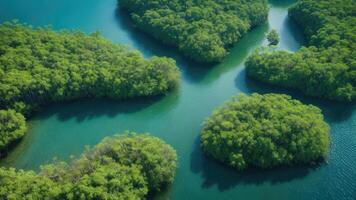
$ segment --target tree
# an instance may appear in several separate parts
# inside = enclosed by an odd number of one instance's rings
[[[0,157],[2,156],[1,153],[6,153],[8,149],[9,146],[24,136],[24,135],[27,130],[25,119],[21,114],[16,112],[13,110],[0,110]]]
[[[269,43],[269,45],[277,45],[279,42],[279,36],[276,30],[274,30],[274,29],[270,31],[267,36],[267,39]]]
[[[61,192],[60,186],[53,182],[49,178],[42,176],[40,176],[31,171],[27,172],[20,170],[16,171],[16,170],[12,168],[8,169],[0,168],[0,181],[1,185],[0,190],[0,199],[9,200],[23,199],[24,200],[40,199],[45,200],[55,199]]]
[[[138,167],[133,165],[132,166],[128,166],[112,163],[105,165],[98,168],[93,172],[87,175],[85,175],[77,182],[66,192],[66,197],[70,200],[84,199],[103,200],[119,200],[123,199],[138,200],[144,199],[148,191],[146,182]]]

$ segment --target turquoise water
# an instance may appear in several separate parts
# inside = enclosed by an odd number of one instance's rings
[[[70,103],[56,104],[45,108],[29,120],[30,131],[21,143],[2,161],[2,165],[26,169],[38,170],[40,165],[48,163],[55,157],[68,161],[71,155],[78,156],[86,145],[95,145],[104,137],[127,130],[150,133],[163,139],[177,150],[179,157],[179,165],[175,183],[155,199],[189,199],[219,200],[242,199],[356,199],[356,104],[341,104],[306,97],[297,92],[279,89],[245,78],[244,62],[249,53],[258,47],[267,44],[265,36],[270,28],[278,29],[281,39],[279,48],[294,51],[299,48],[303,40],[297,26],[287,18],[287,7],[294,1],[270,1],[271,9],[269,16],[269,23],[250,32],[232,49],[231,53],[222,63],[215,66],[205,66],[188,61],[175,50],[164,46],[142,33],[132,28],[126,14],[117,8],[117,0],[0,0],[0,22],[15,19],[37,26],[41,26],[51,24],[54,29],[70,29],[79,30],[89,33],[98,30],[106,37],[116,43],[125,44],[142,52],[147,57],[154,55],[174,57],[182,73],[182,83],[180,89],[162,98],[124,101],[84,100]],[[331,128],[332,145],[328,164],[313,168],[302,167],[264,171],[251,170],[243,173],[237,172],[203,156],[199,148],[199,133],[203,120],[211,113],[214,108],[234,95],[242,92],[247,93],[257,92],[262,93],[273,92],[289,94],[305,103],[311,103],[321,108]]]

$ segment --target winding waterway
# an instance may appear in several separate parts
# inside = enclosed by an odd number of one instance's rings
[[[356,104],[343,104],[308,98],[297,92],[279,89],[245,78],[244,62],[249,53],[260,46],[266,44],[265,36],[270,28],[278,29],[281,39],[279,48],[294,51],[300,47],[302,38],[297,26],[287,18],[287,9],[294,1],[270,1],[269,23],[250,32],[231,50],[231,54],[220,64],[213,66],[205,66],[193,63],[180,56],[176,50],[166,47],[144,34],[132,28],[127,15],[117,8],[117,0],[0,0],[0,22],[16,19],[35,26],[41,26],[51,24],[54,29],[70,29],[79,30],[89,33],[98,30],[107,38],[117,43],[125,44],[142,52],[147,57],[154,55],[174,57],[182,73],[182,82],[179,90],[161,98],[124,101],[87,100],[49,106],[29,120],[30,131],[21,143],[2,161],[0,165],[26,169],[38,170],[40,165],[48,163],[55,157],[68,161],[71,155],[78,156],[86,145],[96,145],[102,138],[127,130],[142,132],[149,132],[161,138],[174,147],[179,155],[179,165],[175,182],[166,191],[155,198],[180,200],[191,199],[217,200],[248,199],[356,199]],[[237,172],[203,156],[199,148],[199,133],[203,120],[211,113],[214,108],[238,93],[252,93],[254,92],[265,93],[272,92],[289,94],[305,103],[311,103],[321,108],[331,128],[331,150],[328,164],[313,168],[302,167],[264,171],[251,170],[243,173]]]

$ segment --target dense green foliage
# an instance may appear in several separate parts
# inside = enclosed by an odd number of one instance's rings
[[[329,128],[326,122],[324,122],[320,109],[311,105],[305,105],[287,95],[269,94],[264,95],[254,94],[250,96],[241,95],[234,98],[215,111],[205,122],[201,135],[201,143],[203,151],[207,154],[231,166],[240,170],[244,169],[248,167],[270,168],[283,165],[308,164],[326,157],[328,152],[329,144]]]
[[[249,29],[266,22],[268,11],[268,7],[265,0],[120,0],[119,3],[123,8],[129,11],[135,24],[139,28],[163,42],[177,47],[187,56],[199,62],[212,62],[221,61],[227,54],[227,49],[239,40]]]
[[[7,151],[7,149],[12,143],[21,138],[22,138],[25,133],[27,129],[26,126],[25,119],[21,114],[17,113],[13,110],[0,110],[0,158],[1,156],[1,151]]]
[[[59,186],[53,182],[49,178],[42,176],[40,176],[31,171],[27,172],[21,170],[17,171],[14,169],[8,169],[0,168],[0,199],[5,200],[17,200],[21,199],[26,200],[41,200],[39,199],[47,200],[54,199],[57,195],[61,193],[61,190]]]
[[[129,51],[125,46],[115,45],[95,34],[87,36],[79,32],[72,33],[66,32],[57,33],[47,29],[34,29],[15,23],[6,23],[0,26],[0,97],[0,108],[11,108],[23,113],[32,110],[39,105],[53,102],[76,99],[83,97],[96,97],[125,98],[141,96],[158,95],[166,92],[177,85],[179,73],[172,59],[154,57],[149,60],[144,59],[140,53],[133,51]]]
[[[268,33],[267,38],[267,39],[269,43],[269,45],[277,45],[279,42],[279,36],[276,30],[272,30]]]
[[[136,200],[145,199],[149,192],[153,193],[159,191],[168,184],[172,183],[175,175],[177,157],[174,149],[159,139],[148,135],[138,135],[130,132],[130,134],[120,135],[105,139],[95,147],[86,151],[79,159],[73,160],[71,164],[57,161],[53,164],[42,167],[41,171],[38,175],[32,172],[17,171],[13,169],[0,169],[0,198],[5,200],[20,199],[30,200],[34,199],[77,200],[123,200],[121,199]]]
[[[144,58],[139,52],[129,50],[124,46],[112,44],[95,33],[88,36],[79,32],[63,32],[57,33],[46,28],[39,28],[35,29],[15,22],[0,24],[0,110],[13,109],[25,116],[42,105],[57,102],[91,97],[100,98],[104,97],[118,99],[145,96],[151,96],[163,94],[177,86],[179,79],[179,71],[175,65],[174,59],[154,57],[148,60]],[[7,134],[2,129],[12,129],[13,135],[22,136],[23,128],[17,131],[10,127],[5,128],[6,124],[1,123],[1,134]],[[0,150],[12,139],[4,138],[0,146]],[[16,118],[20,118],[17,114]]]
[[[161,187],[173,181],[176,165],[176,156],[174,150],[169,146],[164,144],[160,139],[151,137],[144,135],[133,137],[127,137],[119,136],[112,138],[105,139],[103,142],[97,145],[95,149],[87,153],[87,158],[99,159],[104,155],[110,157],[121,164],[128,165],[134,164],[143,167],[142,170],[147,180],[149,189],[151,191],[159,191]]]
[[[299,0],[297,4],[290,8],[289,15],[293,19],[303,28],[309,47],[303,47],[295,53],[263,49],[256,52],[246,61],[247,75],[261,81],[285,87],[296,88],[308,95],[342,101],[353,101],[356,96],[356,16],[356,3],[352,0],[323,0],[319,1],[311,0]]]

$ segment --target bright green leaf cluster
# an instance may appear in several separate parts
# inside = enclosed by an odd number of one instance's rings
[[[201,143],[203,151],[208,155],[233,167],[242,170],[248,167],[269,168],[285,165],[308,164],[323,159],[327,156],[329,147],[329,126],[324,121],[320,109],[311,105],[304,105],[300,101],[291,99],[288,95],[270,94],[262,95],[256,94],[250,96],[240,95],[234,98],[215,111],[205,122],[201,135]]]
[[[9,146],[18,140],[23,137],[27,129],[25,119],[21,114],[13,110],[0,110],[0,156],[1,158],[1,153],[6,153],[8,149]]]
[[[0,199],[5,200],[50,200],[54,199],[62,192],[59,186],[48,178],[43,176],[40,176],[35,173],[31,171],[26,172],[22,170],[17,171],[12,168],[10,169],[0,168],[0,181],[1,185],[0,190]]]
[[[129,51],[126,47],[114,44],[95,34],[88,36],[79,32],[63,32],[57,33],[45,28],[34,29],[17,23],[5,23],[0,26],[0,97],[0,108],[11,108],[23,113],[32,110],[40,105],[55,102],[87,97],[106,97],[119,99],[142,96],[149,96],[162,94],[178,85],[179,77],[179,72],[173,59],[153,57],[149,60],[144,59],[140,53],[135,51]]]
[[[354,13],[356,12],[356,3],[352,0],[323,0],[319,1],[311,0],[299,0],[297,4],[290,8],[289,15],[293,19],[303,28],[309,47],[304,47],[294,53],[264,49],[259,50],[250,56],[246,63],[247,71],[247,75],[258,80],[272,84],[292,88],[296,88],[308,95],[318,97],[341,101],[353,101],[356,97],[356,18]]]
[[[121,99],[145,96],[161,95],[176,87],[179,81],[179,71],[173,59],[154,57],[146,60],[138,51],[131,51],[124,46],[113,44],[109,41],[104,39],[97,34],[87,35],[80,32],[67,32],[63,31],[58,33],[46,28],[33,28],[14,22],[8,22],[0,25],[0,110],[12,109],[24,115],[28,115],[32,111],[42,105],[81,98],[106,98]],[[0,150],[11,141],[5,138],[0,146]],[[22,129],[15,133],[21,136]],[[7,125],[2,123],[2,127]]]
[[[267,39],[269,43],[269,45],[277,45],[279,42],[279,36],[276,30],[274,30],[274,29],[270,31],[267,36]]]
[[[175,150],[170,146],[159,139],[148,135],[138,135],[134,133],[119,135],[105,139],[99,144],[93,148],[86,151],[79,159],[73,160],[71,164],[58,161],[51,165],[43,166],[39,175],[33,172],[17,171],[13,169],[0,168],[0,199],[23,199],[28,200],[32,199],[71,200],[123,200],[121,199],[136,200],[145,199],[148,193],[153,193],[159,191],[168,184],[173,182],[175,174],[177,158]]]
[[[123,8],[129,11],[135,24],[140,29],[150,34],[157,39],[167,44],[175,46],[187,56],[199,62],[217,62],[222,60],[228,53],[228,48],[238,41],[250,29],[266,22],[268,13],[268,8],[266,0],[170,0],[120,0],[119,3]]]

